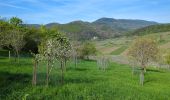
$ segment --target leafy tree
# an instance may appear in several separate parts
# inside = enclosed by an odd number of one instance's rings
[[[156,60],[158,52],[159,51],[158,48],[156,41],[153,40],[148,38],[140,38],[136,40],[135,40],[131,47],[130,48],[128,52],[128,55],[136,61],[141,67],[140,82],[141,85],[143,85],[144,81],[144,72],[146,71],[146,67],[149,62],[152,61]]]
[[[16,60],[16,56],[18,59],[19,62],[19,53],[21,49],[22,49],[25,44],[24,35],[25,35],[25,31],[26,31],[24,27],[21,26],[22,22],[22,20],[16,17],[12,17],[9,21],[9,24],[8,21],[1,20],[0,22],[1,36],[0,34],[1,41],[1,45],[2,45],[14,50],[15,56],[15,62]]]
[[[39,53],[40,55],[43,59],[44,60],[47,62],[47,66],[46,69],[47,67],[46,72],[46,85],[47,87],[49,83],[49,79],[50,71],[51,70],[55,59],[54,44],[53,40],[50,38],[45,37],[43,41],[41,41],[41,45],[40,43],[38,50],[39,48]],[[45,27],[42,32],[48,34],[52,32],[53,31],[47,30]]]
[[[22,19],[21,19],[17,17],[12,17],[9,21],[9,23],[15,26],[19,26],[23,23]]]
[[[14,27],[9,23],[8,22],[6,19],[1,19],[0,22],[0,46],[3,47],[7,47],[9,50],[9,61],[10,59],[10,49],[12,49],[10,45],[11,41],[10,43],[10,38],[12,38],[8,35],[11,35],[9,33]]]
[[[62,34],[64,33],[61,33],[55,30],[49,30],[47,29],[43,31],[48,33],[48,36],[43,40],[45,41],[42,41],[40,46],[39,47],[39,52],[42,57],[43,55],[43,58],[46,62],[47,60],[46,80],[46,84],[48,87],[49,80],[49,76],[51,71],[54,66],[55,61],[58,60],[60,62],[61,74],[61,82],[63,85],[64,81],[64,72],[66,68],[66,63],[69,58],[70,58],[71,54],[72,47],[68,38],[64,37],[66,36]]]
[[[15,52],[16,57],[17,56],[19,62],[19,54],[21,50],[24,46],[25,45],[24,34],[19,31],[13,30],[10,37],[11,37],[11,41],[10,39],[11,43],[10,44],[13,48]]]
[[[53,41],[54,45],[55,51],[54,50],[55,58],[60,62],[61,74],[61,82],[63,85],[64,81],[64,72],[66,69],[66,63],[69,58],[70,58],[71,54],[72,46],[68,38],[63,35],[63,34],[59,32],[60,33],[54,34],[52,36]]]
[[[97,51],[95,45],[93,44],[94,43],[88,42],[84,44],[82,48],[82,54],[83,58],[87,58],[89,61],[89,55],[95,55]]]
[[[31,28],[27,28],[25,36],[25,41],[26,43],[22,50],[27,52],[30,51],[34,53],[38,53],[38,44],[39,46],[42,40],[43,42],[44,37],[45,37],[39,28],[29,27]]]
[[[12,26],[5,20],[0,20],[0,44],[1,46],[5,46],[9,45],[9,42],[7,41],[8,39],[7,34],[8,36],[7,32],[12,29]]]

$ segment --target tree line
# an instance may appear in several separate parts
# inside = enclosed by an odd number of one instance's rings
[[[144,35],[153,33],[166,32],[170,31],[170,24],[159,24],[157,25],[153,25],[141,28],[134,31],[129,32],[125,35],[130,36],[135,35],[139,36],[143,36]]]
[[[49,82],[49,78],[51,70],[55,67],[54,65],[57,60],[60,64],[61,76],[61,82],[63,85],[64,81],[64,73],[66,69],[66,65],[68,60],[73,56],[75,61],[75,66],[77,66],[77,58],[89,59],[88,55],[95,54],[96,50],[96,49],[93,43],[87,42],[82,45],[77,42],[70,41],[70,40],[65,34],[65,33],[59,31],[55,28],[46,28],[43,24],[40,28],[30,27],[25,26],[21,18],[13,17],[9,19],[5,19],[1,18],[0,21],[0,46],[4,49],[5,49],[9,50],[9,54],[10,56],[10,51],[13,51],[15,56],[14,55],[15,61],[19,62],[20,52],[23,51],[28,53],[32,55],[33,57],[34,64],[33,69],[33,73],[32,84],[36,86],[37,76],[37,68],[41,62],[47,63],[46,64],[46,86],[48,86]]]

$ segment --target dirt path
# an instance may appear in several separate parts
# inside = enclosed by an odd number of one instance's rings
[[[105,57],[108,57],[111,61],[116,62],[122,64],[129,64],[127,57],[120,55],[105,55]],[[90,59],[93,60],[97,60],[97,57],[99,56],[90,56]]]

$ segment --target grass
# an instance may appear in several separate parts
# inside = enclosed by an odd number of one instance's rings
[[[50,87],[44,87],[45,75],[45,67],[43,63],[39,68],[38,75],[38,86],[31,86],[32,72],[32,62],[31,58],[22,58],[20,64],[11,62],[9,62],[7,58],[0,58],[0,100],[19,100],[27,98],[27,100],[114,100],[112,99],[119,100],[166,100],[170,99],[170,73],[169,71],[153,69],[153,68],[149,69],[145,75],[145,83],[143,87],[139,85],[139,75],[138,70],[136,75],[131,75],[131,68],[126,65],[114,63],[111,63],[109,67],[106,71],[99,70],[96,66],[96,61],[79,61],[77,68],[75,68],[73,63],[68,64],[67,72],[65,74],[65,81],[64,85],[59,84],[60,78],[60,72],[57,67],[51,74],[50,81]]]
[[[126,48],[130,46],[133,41],[133,40],[137,38],[136,36],[132,36],[130,37],[121,37],[117,38],[109,39],[98,41],[94,41],[95,45],[96,43],[96,47],[99,51],[103,51],[101,50],[106,49],[107,51],[107,48],[117,48],[119,49],[109,52],[109,54],[114,55],[118,55],[122,53]],[[160,47],[162,48],[163,45],[163,49],[169,49],[169,46],[165,46],[168,45],[170,42],[170,32],[159,32],[161,33],[156,33],[148,34],[140,37],[144,37],[151,38],[157,40]],[[161,41],[160,38],[160,34],[161,36]]]
[[[112,55],[119,55],[128,48],[126,47],[128,46],[122,46],[110,53]]]

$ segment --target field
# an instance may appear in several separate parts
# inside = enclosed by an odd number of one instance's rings
[[[60,78],[60,72],[57,70],[51,73],[50,82],[49,87],[45,87],[45,77],[39,77],[45,75],[45,73],[42,69],[46,67],[40,66],[41,71],[38,72],[38,79],[39,83],[36,87],[31,85],[32,73],[32,58],[23,58],[20,60],[20,64],[11,62],[6,58],[1,58],[0,61],[0,96],[1,100],[19,100],[23,99],[30,100],[84,100],[129,100],[168,100],[170,96],[170,80],[169,75],[170,77],[170,72],[162,69],[158,70],[153,68],[148,69],[145,75],[145,81],[144,86],[139,86],[139,70],[136,70],[136,74],[132,75],[131,67],[127,65],[119,64],[115,63],[111,63],[106,71],[99,70],[97,66],[95,61],[86,61],[80,60],[76,69],[72,63],[68,63],[67,68],[65,75],[65,81],[64,85],[59,84]]]
[[[97,50],[101,53],[100,54],[107,55],[111,55],[118,56],[116,55],[120,56],[118,55],[126,56],[127,51],[129,47],[136,38],[138,38],[138,36],[134,36],[128,37],[127,38],[126,36],[117,38],[102,40],[98,41],[94,41],[94,42],[96,45]],[[139,36],[139,37],[143,37],[152,38],[157,41],[160,48],[160,49],[164,51],[164,53],[170,50],[170,32],[159,32],[161,33],[156,33],[148,34],[143,36]],[[160,40],[160,36],[161,34],[161,38]]]
[[[0,100],[46,100],[114,100],[112,99],[119,100],[168,100],[170,97],[170,71],[166,69],[157,68],[154,66],[148,68],[145,74],[145,79],[144,86],[139,85],[139,77],[140,69],[136,68],[134,76],[132,73],[132,69],[130,65],[128,65],[128,61],[126,58],[126,53],[129,47],[132,42],[136,37],[122,37],[118,38],[110,39],[98,41],[93,41],[96,45],[98,51],[98,55],[104,55],[111,58],[112,62],[110,63],[108,68],[106,71],[100,70],[97,66],[96,61],[79,60],[76,69],[72,61],[67,62],[67,68],[64,77],[64,84],[62,85],[60,81],[61,77],[61,73],[59,68],[59,64],[57,63],[54,68],[50,74],[50,83],[49,87],[45,87],[46,71],[46,64],[42,64],[38,67],[37,78],[37,86],[32,86],[32,75],[33,59],[25,53],[21,54],[21,58],[19,64],[15,62],[13,58],[9,61],[8,57],[8,51],[2,50],[0,52],[1,56],[0,61]],[[159,45],[161,49],[167,51],[170,49],[170,32],[165,32],[161,33],[158,33],[146,35],[143,37],[149,37],[159,40]],[[162,34],[162,40],[158,37]]]
[[[0,100],[170,100],[170,18],[169,20],[170,15],[167,9],[170,9],[170,0],[144,0],[112,0],[108,1],[104,0],[25,0],[5,0],[0,3],[1,11],[0,20]]]

